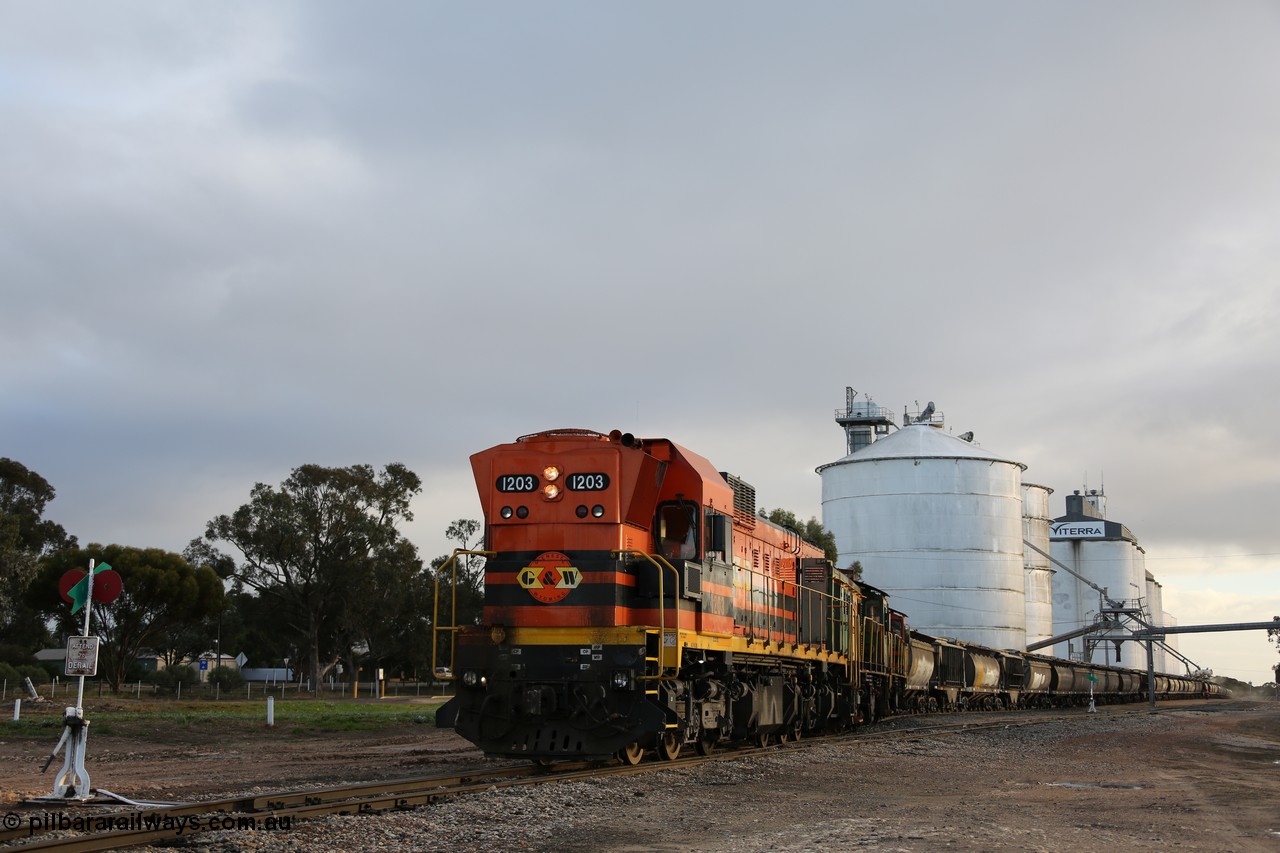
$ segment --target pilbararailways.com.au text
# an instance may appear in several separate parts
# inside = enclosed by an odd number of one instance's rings
[[[87,833],[119,831],[162,831],[177,834],[219,831],[288,831],[292,829],[292,815],[258,817],[247,815],[173,815],[139,812],[108,815],[70,815],[60,812],[21,815],[15,812],[7,812],[0,821],[5,829],[16,830],[25,823],[29,836],[47,832],[70,831]]]

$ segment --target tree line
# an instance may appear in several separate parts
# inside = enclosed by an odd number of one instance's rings
[[[146,546],[84,544],[44,514],[57,492],[42,476],[13,460],[0,457],[0,668],[31,665],[36,649],[65,646],[65,637],[81,634],[83,621],[59,595],[59,580],[71,569],[87,570],[90,560],[111,565],[123,580],[123,593],[112,603],[94,602],[92,632],[103,637],[98,672],[115,688],[137,676],[139,655],[151,651],[167,668],[208,653],[246,656],[255,667],[286,667],[316,687],[328,680],[349,681],[378,667],[389,677],[430,678],[433,661],[432,628],[437,611],[442,624],[452,624],[452,606],[457,601],[457,624],[479,624],[483,605],[483,557],[463,556],[454,567],[443,554],[424,564],[415,545],[404,537],[400,526],[413,520],[410,502],[421,490],[421,479],[404,465],[332,467],[300,465],[280,485],[254,484],[245,503],[230,513],[214,516],[180,554]],[[803,522],[788,510],[761,511],[759,515],[794,531],[836,559],[835,539],[815,517]],[[444,535],[462,551],[476,551],[483,541],[483,527],[477,520],[459,519],[447,525]],[[451,633],[441,632],[436,662],[449,663]]]
[[[212,518],[180,554],[146,546],[85,544],[44,515],[56,489],[42,477],[14,460],[0,457],[0,667],[30,665],[36,649],[60,646],[83,630],[82,614],[73,615],[59,593],[59,579],[70,569],[88,570],[90,560],[108,563],[123,579],[123,593],[112,603],[94,602],[92,632],[103,637],[98,672],[115,688],[136,676],[139,654],[151,651],[168,666],[208,653],[245,654],[251,666],[287,667],[316,687],[328,679],[349,681],[378,667],[389,677],[429,677],[432,663],[432,624],[438,594],[442,623],[448,623],[456,593],[459,623],[479,623],[483,601],[483,558],[466,558],[442,572],[447,555],[423,563],[416,546],[403,536],[399,526],[413,519],[409,503],[421,490],[421,479],[404,465],[332,467],[302,465],[277,486],[256,483],[242,507]],[[479,521],[461,518],[446,527],[446,536],[462,550],[477,550],[483,533]],[[447,632],[441,658],[448,661]]]

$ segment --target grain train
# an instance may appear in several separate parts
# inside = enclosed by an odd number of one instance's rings
[[[741,479],[718,471],[708,460],[667,439],[639,439],[629,434],[562,429],[531,434],[475,454],[471,462],[485,517],[483,625],[460,626],[438,613],[435,625],[441,656],[458,682],[456,695],[437,713],[437,725],[454,728],[488,755],[548,760],[617,757],[634,764],[650,751],[669,761],[689,747],[705,754],[724,743],[785,741],[902,713],[1072,705],[1147,700],[1146,673],[983,647],[915,632],[885,593],[833,567],[819,548],[757,514],[754,489]],[[1209,682],[1161,675],[1155,680],[1157,698],[1217,695],[1219,688]]]

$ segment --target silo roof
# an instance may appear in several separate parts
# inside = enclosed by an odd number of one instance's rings
[[[842,464],[869,461],[899,459],[966,459],[985,460],[1017,465],[1025,471],[1026,465],[1000,456],[927,424],[913,424],[902,428],[837,461],[816,468],[819,473],[826,468]]]

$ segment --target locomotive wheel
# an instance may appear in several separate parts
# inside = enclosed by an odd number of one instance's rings
[[[755,745],[762,748],[768,746],[770,741],[770,735],[766,733],[759,733],[754,738]]]
[[[707,734],[702,734],[696,742],[696,750],[699,755],[704,756],[709,756],[714,750],[716,743],[715,737]]]
[[[644,755],[644,751],[638,742],[634,742],[619,751],[618,757],[623,764],[633,766],[640,763]]]
[[[778,733],[778,737],[779,743],[785,744],[799,741],[801,733],[800,725],[798,723],[792,727],[785,728]]]
[[[668,732],[659,739],[657,750],[658,755],[662,760],[669,761],[673,761],[679,756],[681,749],[681,743],[674,733]]]

